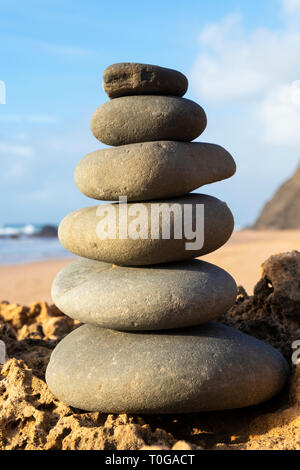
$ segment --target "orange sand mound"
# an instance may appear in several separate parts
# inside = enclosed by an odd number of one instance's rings
[[[300,275],[300,252],[295,252],[271,257],[263,266],[262,277],[256,286],[254,296],[250,296],[241,288],[235,305],[221,320],[278,347],[287,358],[291,366],[291,381],[280,395],[265,403],[244,409],[211,413],[196,413],[188,415],[135,416],[83,412],[65,405],[52,395],[44,381],[44,374],[52,349],[63,336],[77,327],[78,323],[64,316],[56,307],[41,303],[35,303],[28,307],[5,303],[0,304],[0,339],[6,343],[8,359],[5,365],[0,368],[0,449],[178,449],[300,449],[300,367],[291,364],[292,343],[299,333],[294,325],[299,325],[300,309],[299,287]]]

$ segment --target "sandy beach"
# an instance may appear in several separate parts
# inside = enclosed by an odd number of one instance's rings
[[[227,244],[215,252],[201,258],[218,265],[230,272],[239,285],[243,285],[250,295],[260,276],[260,265],[272,254],[294,250],[300,250],[300,230],[274,231],[259,231],[246,230],[235,232]],[[52,281],[59,270],[73,259],[69,259],[53,260],[18,265],[0,266],[1,283],[0,288],[0,300],[23,304],[29,304],[35,301],[46,301],[51,303],[50,289]]]

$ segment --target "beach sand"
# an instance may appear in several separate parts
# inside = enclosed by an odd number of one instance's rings
[[[270,255],[293,250],[300,250],[300,230],[274,231],[259,231],[245,230],[234,233],[229,241],[217,251],[201,258],[215,264],[227,270],[235,279],[238,285],[242,285],[248,293],[252,294],[254,286],[260,277],[260,266]],[[8,301],[12,303],[29,304],[35,301],[45,301],[51,303],[50,289],[52,281],[59,270],[74,259],[51,260],[20,265],[0,266],[0,301]]]

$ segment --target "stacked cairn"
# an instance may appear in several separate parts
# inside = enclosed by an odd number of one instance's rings
[[[280,391],[288,376],[288,366],[280,353],[265,343],[215,321],[235,303],[237,285],[229,274],[217,266],[194,258],[207,254],[221,247],[231,236],[234,224],[232,215],[226,204],[212,196],[188,193],[203,185],[231,177],[235,172],[235,161],[224,148],[214,144],[191,142],[203,132],[207,123],[205,112],[198,104],[182,97],[189,86],[186,77],[177,71],[156,66],[133,63],[122,63],[109,66],[103,75],[104,88],[111,100],[99,107],[92,117],[91,128],[95,137],[105,144],[115,146],[90,153],[81,160],[75,169],[75,181],[81,192],[94,199],[116,201],[75,211],[64,218],[59,227],[59,237],[64,248],[81,257],[67,266],[54,279],[52,294],[54,303],[67,315],[84,323],[61,341],[52,353],[46,376],[51,391],[60,399],[76,408],[113,413],[182,413],[237,408],[256,404],[268,399]]]

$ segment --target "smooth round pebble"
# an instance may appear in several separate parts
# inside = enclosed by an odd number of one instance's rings
[[[106,68],[103,74],[103,87],[108,96],[112,98],[129,95],[150,94],[158,94],[165,95],[182,96],[186,93],[188,86],[188,80],[183,74],[175,70],[154,65],[137,63],[116,63]]]
[[[98,108],[94,113],[91,120],[91,129],[94,136],[103,143],[109,145],[116,146],[134,143],[162,140],[187,141],[192,141],[197,137],[205,130],[207,122],[206,115],[201,106],[194,102],[181,97],[151,95],[147,96],[139,95],[141,96],[127,96],[114,99],[105,103]]]
[[[190,194],[184,197],[160,201],[123,204],[115,203],[93,206],[78,210],[66,216],[60,224],[58,234],[61,244],[69,251],[80,256],[119,265],[147,265],[192,259],[216,250],[228,240],[232,233],[234,225],[233,215],[225,203],[214,197],[201,194]]]
[[[195,328],[157,332],[123,332],[102,328],[92,325],[85,325],[78,328],[62,340],[52,353],[46,373],[47,384],[54,395],[65,403],[79,409],[109,413],[181,413],[231,409],[254,405],[269,399],[280,391],[288,378],[288,366],[282,355],[270,346],[237,330],[218,323],[208,323]]]
[[[231,177],[235,172],[236,166],[232,157],[225,149],[218,145],[206,143],[193,143],[169,141],[150,142],[131,144],[113,148],[107,148],[90,153],[81,160],[76,167],[74,175],[76,184],[80,191],[87,196],[96,199],[112,201],[126,195],[129,201],[140,201],[170,197],[174,197],[186,194],[201,186]]]
[[[226,271],[212,264],[197,260],[186,262],[144,267],[121,267],[97,261],[85,259],[79,259],[63,268],[54,280],[52,287],[52,298],[57,307],[68,316],[85,323],[91,323],[103,327],[122,330],[152,330],[178,328],[195,325],[208,321],[216,319],[225,313],[235,302],[237,291],[235,281]]]

